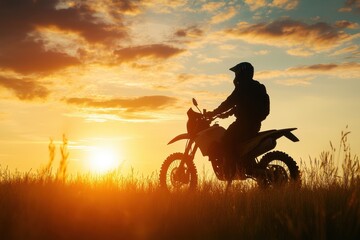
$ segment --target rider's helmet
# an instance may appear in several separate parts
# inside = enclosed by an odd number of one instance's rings
[[[248,79],[252,79],[254,74],[254,68],[251,63],[247,62],[242,62],[229,69],[230,70],[234,72],[235,72],[236,76],[241,78]]]

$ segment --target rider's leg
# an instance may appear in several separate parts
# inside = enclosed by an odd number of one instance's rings
[[[236,144],[238,141],[239,135],[238,133],[239,123],[235,121],[235,122],[230,125],[227,129],[223,137],[222,141],[224,153],[224,167],[223,165],[224,171],[225,179],[229,180],[233,180],[236,170]]]
[[[261,126],[261,122],[252,122],[248,123],[241,121],[237,120],[231,124],[226,131],[222,140],[224,152],[225,159],[224,160],[224,172],[226,180],[232,180],[236,172],[236,165],[239,160],[239,156],[237,154],[239,145],[241,148],[241,142],[251,138],[257,134],[260,130]],[[239,164],[241,168],[247,171],[256,168],[255,158],[245,158]]]
[[[224,146],[225,154],[224,170],[228,177],[233,177],[236,172],[236,165],[239,164],[239,168],[247,172],[252,170],[256,168],[256,163],[254,157],[245,157],[240,160],[238,154],[239,146],[241,149],[241,142],[249,139],[254,136],[259,132],[261,127],[261,123],[257,122],[246,123],[243,121],[236,121],[230,125],[226,131],[224,135],[223,142]]]

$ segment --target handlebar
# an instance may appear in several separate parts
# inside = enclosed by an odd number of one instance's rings
[[[208,118],[206,116],[206,109],[203,114],[203,115],[206,119],[207,120],[211,122],[218,118],[222,119],[226,119],[227,118],[233,114],[232,111],[229,111],[224,113],[218,114],[212,117]]]
[[[218,118],[223,119],[227,118],[232,115],[234,114],[234,109],[232,109],[226,112],[219,114],[216,115],[211,117],[207,116],[207,112],[206,109],[203,109],[203,111],[200,110],[197,103],[196,99],[193,98],[192,100],[194,105],[198,110],[199,112],[202,116],[202,118],[210,122],[211,122]]]
[[[228,112],[227,112],[217,115],[216,117],[223,119],[227,118],[232,115],[234,114],[230,111]]]

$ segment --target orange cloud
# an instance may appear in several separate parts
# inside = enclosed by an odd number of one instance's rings
[[[357,29],[359,28],[359,24],[357,23],[352,22],[344,20],[339,20],[341,21],[337,21],[335,24],[336,27],[341,28]]]
[[[256,72],[256,78],[261,79],[273,79],[286,78],[287,85],[290,85],[289,78],[292,82],[296,81],[299,82],[299,78],[303,83],[305,78],[306,82],[308,85],[310,80],[315,79],[316,76],[321,75],[325,75],[342,79],[347,78],[360,78],[360,64],[355,62],[347,62],[339,64],[334,63],[322,64],[317,64],[302,66],[293,67],[282,70],[264,71]],[[278,80],[283,82],[283,80]]]
[[[310,51],[306,49],[300,48],[293,48],[286,51],[289,55],[297,56],[306,57],[313,55],[313,51]]]
[[[103,43],[109,41],[123,39],[128,37],[127,30],[119,19],[115,26],[104,21],[100,21],[96,12],[86,4],[74,4],[61,7],[60,1],[40,0],[36,1],[28,0],[17,1],[9,0],[1,0],[0,5],[0,68],[11,69],[18,72],[27,74],[31,73],[53,71],[69,66],[81,64],[79,60],[62,52],[48,51],[44,51],[44,41],[31,37],[31,33],[35,32],[40,27],[56,26],[59,29],[71,32],[75,32],[90,43]]]
[[[47,97],[49,95],[49,91],[47,88],[42,85],[38,83],[33,79],[27,78],[13,78],[1,77],[0,75],[0,86],[1,86],[11,91],[21,100],[33,100],[37,98],[43,99]]]
[[[174,35],[177,37],[200,37],[204,35],[204,31],[198,27],[196,26],[189,26],[191,27],[183,28],[182,28],[176,31]]]
[[[312,65],[289,68],[287,71],[293,74],[301,75],[312,74],[320,74],[331,75],[336,76],[340,78],[360,78],[360,63],[353,62],[349,62],[347,63],[337,64],[333,63],[327,64],[316,64]]]
[[[0,67],[6,69],[10,69],[23,74],[28,74],[36,72],[49,72],[58,70],[66,67],[80,64],[80,62],[77,58],[61,53],[54,52],[50,51],[45,51],[41,45],[41,44],[29,41],[21,41],[17,42],[7,43],[0,48],[1,53],[0,56]]]
[[[270,1],[266,0],[245,0],[245,2],[250,8],[250,10],[254,11],[260,8],[267,7],[274,7],[282,9],[289,10],[293,9],[297,7],[300,0],[274,0]]]
[[[171,10],[178,8],[185,7],[188,2],[188,0],[142,0],[140,1],[135,1],[137,2],[143,7],[148,7],[152,8],[152,11],[163,13],[167,13],[171,12]]]
[[[232,80],[233,79],[228,79],[228,75],[226,74],[219,74],[213,75],[201,74],[181,73],[176,75],[176,85],[181,84],[185,84],[182,86],[186,86],[187,89],[198,89],[201,85],[201,89],[204,85],[209,86],[217,86],[224,83],[225,82],[231,82]],[[174,88],[173,84],[168,86],[169,89]]]
[[[119,61],[122,62],[126,62],[135,60],[139,58],[150,57],[150,58],[161,59],[166,59],[174,56],[184,52],[185,51],[184,49],[180,49],[169,45],[163,44],[152,44],[148,45],[138,46],[133,47],[121,48],[123,49],[115,50],[114,52],[117,56]]]
[[[314,77],[301,77],[297,78],[288,78],[284,79],[276,80],[276,84],[277,83],[281,85],[290,86],[307,86],[311,84],[311,80],[312,82],[314,79]]]
[[[296,8],[298,5],[300,0],[273,0],[270,4],[270,6],[279,8],[287,10],[290,10]]]
[[[88,6],[91,9],[96,12],[99,12],[105,15],[110,15],[115,19],[122,15],[123,13],[133,15],[139,14],[141,12],[141,8],[139,2],[140,1],[126,0],[117,1],[111,0],[102,0],[100,1],[86,1],[80,2],[80,4],[84,4]]]
[[[208,11],[210,12],[215,11],[224,6],[225,6],[225,3],[223,2],[209,2],[202,5],[201,10],[204,11]]]
[[[354,56],[355,56],[360,54],[359,47],[358,45],[351,45],[351,46],[340,49],[336,51],[329,55],[334,56],[344,54],[349,54],[349,53],[353,55]]]
[[[234,7],[230,7],[227,12],[222,12],[216,15],[211,18],[211,23],[215,24],[223,22],[228,20],[235,16],[236,14],[237,13],[235,8]]]
[[[173,35],[173,37],[170,41],[174,43],[181,44],[186,44],[187,47],[194,48],[198,47],[204,44],[204,39],[205,41],[207,36],[206,32],[207,30],[203,28],[196,25],[193,26],[176,29]]]
[[[269,54],[269,50],[260,50],[253,53],[256,55],[265,55]]]
[[[121,98],[106,100],[100,100],[89,98],[70,98],[65,100],[69,104],[80,106],[95,108],[118,108],[124,111],[129,112],[133,112],[152,111],[161,110],[174,105],[177,101],[177,99],[173,97],[163,96],[157,95],[159,96],[144,96],[136,98]]]
[[[259,9],[257,8],[265,7],[267,4],[266,0],[245,0],[245,2],[248,6],[249,4],[250,10],[252,10],[253,11]]]
[[[228,35],[229,37],[241,39],[247,42],[255,44],[263,44],[280,47],[295,48],[314,51],[324,51],[329,50],[360,36],[360,34],[351,35],[343,32],[339,26],[333,26],[323,22],[319,22],[314,24],[307,24],[302,22],[289,19],[281,19],[272,22],[266,23],[251,24],[246,22],[240,22],[236,27],[227,29],[222,33]]]

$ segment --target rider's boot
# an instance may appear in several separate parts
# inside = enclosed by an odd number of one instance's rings
[[[251,158],[246,160],[246,165],[245,170],[246,168],[246,174],[251,176],[257,179],[259,178],[263,178],[262,179],[266,176],[266,170],[258,167],[258,163],[257,165],[256,162],[254,158]]]

